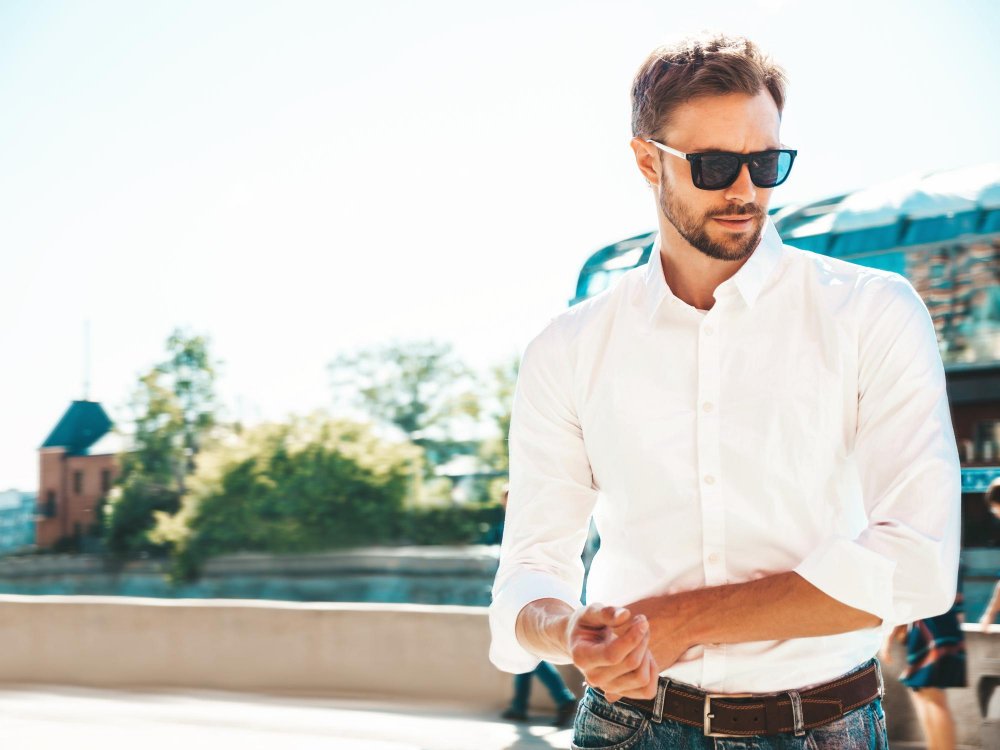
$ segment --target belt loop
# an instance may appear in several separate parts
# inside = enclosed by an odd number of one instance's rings
[[[793,727],[795,736],[802,736],[805,734],[804,723],[800,693],[796,691],[788,691],[791,702],[793,717]]]
[[[658,679],[657,693],[654,700],[654,703],[651,720],[656,723],[661,723],[666,695],[671,679],[660,676]]]
[[[885,688],[883,676],[879,660],[876,658],[874,661],[876,670],[876,674],[878,679],[878,689],[879,691],[878,696],[880,700],[884,698],[885,692]]]

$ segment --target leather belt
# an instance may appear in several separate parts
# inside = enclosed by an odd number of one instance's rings
[[[884,686],[877,660],[873,660],[858,671],[832,681],[803,690],[769,694],[711,694],[661,678],[656,699],[646,700],[622,697],[617,701],[637,709],[658,722],[665,717],[690,726],[703,727],[706,736],[751,736],[793,732],[800,735],[806,730],[833,722],[849,712],[883,696]],[[592,688],[603,696],[603,690]]]

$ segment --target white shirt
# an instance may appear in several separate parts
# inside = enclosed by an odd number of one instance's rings
[[[712,310],[700,312],[675,296],[665,282],[657,241],[648,263],[625,273],[616,286],[559,314],[526,346],[519,373],[510,428],[510,495],[490,614],[492,664],[511,673],[531,671],[540,660],[518,644],[514,628],[518,612],[530,601],[552,597],[579,608],[583,570],[580,557],[592,513],[602,541],[587,582],[586,601],[620,606],[648,596],[743,582],[792,570],[840,602],[882,617],[884,626],[830,636],[695,647],[660,674],[715,692],[768,692],[814,685],[850,671],[877,653],[884,628],[945,612],[955,597],[959,548],[960,468],[935,330],[925,304],[905,277],[785,246],[769,220],[761,242],[739,271],[716,288]]]

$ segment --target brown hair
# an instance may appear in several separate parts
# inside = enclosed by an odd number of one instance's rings
[[[670,114],[680,104],[700,96],[739,93],[754,95],[766,88],[774,100],[780,115],[784,106],[786,78],[783,70],[749,40],[743,37],[718,34],[688,36],[677,42],[659,47],[650,54],[638,70],[633,82],[631,94],[633,136],[650,137],[668,122]]]
[[[984,499],[988,505],[996,504],[1000,504],[1000,477],[996,477],[988,487],[984,495]]]

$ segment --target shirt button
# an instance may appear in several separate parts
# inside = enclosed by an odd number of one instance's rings
[[[714,476],[710,474],[708,474],[703,477],[705,483],[710,485],[714,484],[715,480]]]
[[[707,412],[711,412],[713,410],[714,406],[711,402],[705,402],[703,405],[703,411]]]
[[[711,553],[708,557],[709,562],[714,564],[719,562],[720,558],[719,554],[717,553]]]
[[[706,335],[712,335],[714,331],[713,327],[709,325],[706,325],[703,330]]]

